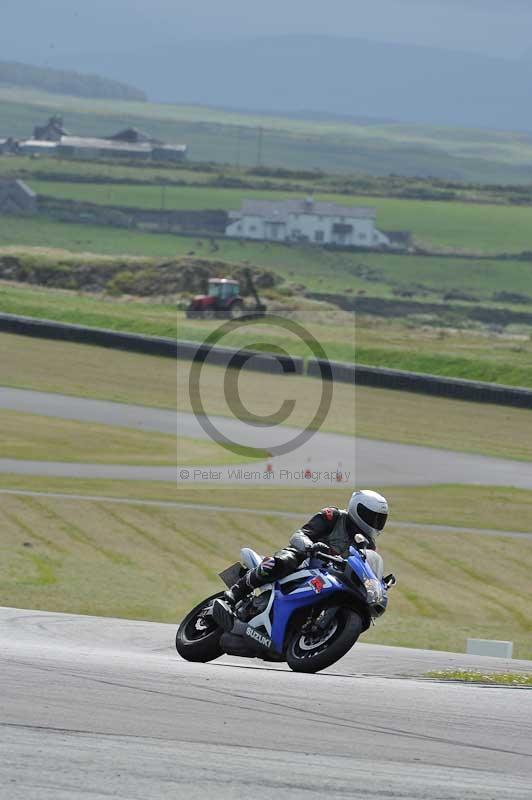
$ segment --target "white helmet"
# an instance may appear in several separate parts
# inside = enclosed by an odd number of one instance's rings
[[[388,515],[388,505],[387,501],[383,496],[372,490],[360,490],[354,492],[350,499],[347,511],[350,516],[362,532],[372,537],[376,537],[383,529],[386,523]]]

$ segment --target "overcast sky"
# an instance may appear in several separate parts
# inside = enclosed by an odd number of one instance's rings
[[[167,0],[11,0],[1,0],[0,58],[27,60],[35,63],[60,62],[62,52],[71,54],[77,50],[93,53],[113,47],[124,50],[169,43],[184,38],[221,38],[290,33],[354,36],[379,41],[405,43],[481,52],[495,56],[518,57],[532,45],[532,0],[326,0]]]

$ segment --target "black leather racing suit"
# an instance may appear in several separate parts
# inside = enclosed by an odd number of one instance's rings
[[[267,557],[254,569],[250,570],[231,588],[229,596],[236,601],[240,600],[255,588],[285,577],[298,568],[308,555],[308,550],[314,543],[321,542],[328,544],[333,554],[346,556],[356,534],[361,534],[366,538],[368,550],[377,550],[374,539],[359,529],[347,512],[334,507],[329,507],[321,510],[291,536],[289,546],[276,552],[271,557]]]

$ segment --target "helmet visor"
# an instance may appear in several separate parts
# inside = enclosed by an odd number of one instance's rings
[[[362,520],[371,527],[379,531],[383,530],[388,517],[388,513],[381,513],[373,511],[360,502],[357,506],[357,513]]]

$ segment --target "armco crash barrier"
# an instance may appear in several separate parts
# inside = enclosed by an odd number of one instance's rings
[[[152,355],[192,360],[196,357],[210,365],[229,366],[274,374],[303,374],[304,362],[302,358],[266,353],[261,353],[217,346],[210,348],[200,343],[181,341],[175,339],[120,332],[56,322],[48,320],[5,314],[0,314],[0,331],[41,338],[88,344]]]
[[[182,359],[191,360],[195,359],[200,362],[204,362],[209,365],[246,369],[275,374],[297,374],[302,375],[304,371],[304,362],[302,358],[272,353],[264,353],[255,351],[217,346],[210,346],[193,342],[183,341],[177,341],[177,357]]]
[[[457,379],[404,371],[335,362],[330,362],[332,379],[339,382],[346,382],[355,385],[400,390],[457,399],[532,409],[532,390],[495,384]],[[320,360],[309,360],[307,372],[310,376],[320,376]]]
[[[532,390],[396,370],[309,359],[307,367],[307,375],[347,383],[422,393],[465,400],[532,409]],[[0,314],[0,331],[35,337],[96,345],[133,352],[191,360],[197,355],[202,360],[208,349],[205,345],[166,338],[119,332],[103,329],[91,328],[41,319],[5,314]],[[304,374],[304,359],[266,353],[259,353],[216,346],[211,349],[206,363],[222,366],[232,366],[274,374]]]

